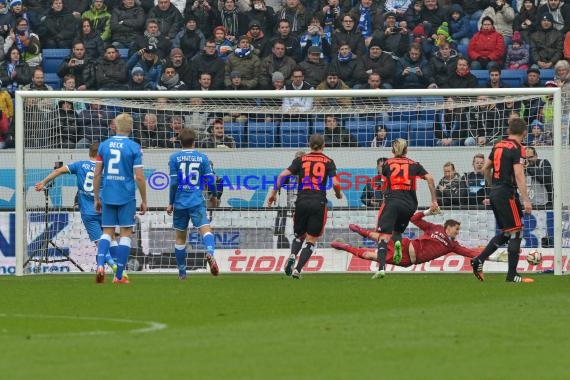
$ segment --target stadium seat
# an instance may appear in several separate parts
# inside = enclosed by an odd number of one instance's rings
[[[125,60],[127,61],[129,58],[129,53],[128,55],[129,49],[125,48],[120,48],[122,49],[118,49],[120,57]]]
[[[431,147],[435,145],[435,136],[433,128],[431,129],[426,129],[410,130],[409,137],[410,135],[410,146],[422,146]]]
[[[387,128],[389,132],[404,132],[407,134],[409,126],[409,122],[407,121],[395,120],[388,120],[383,123],[383,125]]]
[[[420,104],[430,104],[434,105],[433,107],[429,106],[427,110],[422,110],[417,112],[417,119],[422,120],[435,120],[435,109],[436,109],[435,105],[439,105],[443,104],[445,100],[442,96],[424,96],[420,98]]]
[[[408,140],[408,131],[406,130],[395,130],[393,131],[389,131],[387,135],[387,138],[390,143],[395,140],[401,138],[407,140]]]
[[[45,84],[50,85],[54,90],[58,90],[61,89],[61,81],[58,75],[54,73],[44,73],[44,80]]]
[[[416,120],[410,122],[409,129],[409,134],[410,146],[435,146],[434,124],[434,120]]]
[[[345,124],[345,126],[353,136],[355,136],[357,140],[360,147],[368,147],[374,136],[375,132],[375,128],[377,124],[380,124],[376,120],[356,118],[357,119],[349,119]]]
[[[273,148],[275,145],[275,136],[277,132],[277,127],[275,123],[269,122],[249,122],[247,126],[248,146],[251,148]]]
[[[242,123],[234,122],[225,122],[224,125],[224,133],[233,137],[236,143],[236,148],[241,148],[242,146],[243,140],[242,138],[244,134],[244,126]]]
[[[502,70],[501,74],[501,78],[508,86],[514,88],[520,88],[526,79],[526,70]]]
[[[310,126],[307,122],[282,122],[280,125],[280,136],[281,146],[284,148],[290,148],[307,147],[309,134],[309,130]]]
[[[410,133],[411,131],[422,130],[433,130],[434,128],[434,121],[432,120],[412,120],[414,121],[410,121],[409,127]]]
[[[56,74],[59,67],[64,58],[68,57],[70,54],[70,49],[42,49],[42,67],[45,74],[51,73]]]
[[[544,85],[547,81],[552,80],[554,79],[555,73],[554,69],[541,69],[540,72],[540,76],[541,84]]]
[[[479,87],[485,87],[486,83],[488,80],[489,79],[488,72],[487,70],[471,70],[471,73],[476,77],[478,81]]]
[[[325,126],[325,122],[322,120],[315,120],[313,123],[312,130],[311,128],[311,133],[323,134],[324,132]]]
[[[392,96],[388,98],[389,104],[394,111],[389,113],[391,120],[409,120],[419,118],[416,112],[411,110],[416,103],[418,102],[418,98],[414,96]]]

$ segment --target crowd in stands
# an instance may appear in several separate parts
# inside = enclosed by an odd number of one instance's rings
[[[504,70],[518,70],[528,74],[524,87],[544,86],[542,82],[533,82],[530,75],[554,68],[553,83],[567,93],[570,86],[570,32],[570,1],[554,0],[257,0],[0,0],[0,78],[2,91],[12,96],[17,89],[40,90],[53,88],[46,84],[42,64],[42,52],[46,49],[69,49],[69,56],[62,60],[57,71],[59,86],[67,90],[172,90],[341,89],[398,88],[409,89],[432,88],[472,88],[481,85],[471,70],[488,70],[489,76],[487,87],[508,87],[496,78]],[[458,136],[438,136],[438,145],[481,145],[480,134]],[[545,123],[539,114],[526,120]],[[10,105],[1,110],[12,118],[13,112]],[[308,106],[293,104],[293,110]]]

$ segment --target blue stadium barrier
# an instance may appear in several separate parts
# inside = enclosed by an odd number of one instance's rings
[[[402,96],[404,97],[396,96],[392,96],[388,98],[388,100],[391,106],[396,108],[403,107],[408,107],[413,108],[413,105],[418,103],[418,98],[414,96]],[[407,120],[416,119],[418,115],[415,111],[393,111],[389,113],[391,120]]]
[[[404,120],[390,120],[384,122],[383,125],[387,128],[389,132],[400,133],[401,133],[407,136],[408,131],[409,127],[409,122]]]
[[[44,73],[44,83],[51,86],[54,90],[58,90],[61,89],[61,80],[57,74],[53,73]]]
[[[489,77],[488,75],[488,71],[486,70],[471,70],[471,73],[477,78],[479,87],[485,87],[486,83],[487,82]]]
[[[552,80],[554,79],[555,73],[554,69],[541,69],[540,71],[541,75],[540,73],[541,84],[544,85],[547,81]]]
[[[440,105],[444,103],[444,97],[440,96],[422,96],[419,101],[423,104],[427,104]],[[430,109],[426,110],[418,111],[417,115],[417,119],[422,120],[435,120],[435,106]]]
[[[249,122],[247,126],[248,146],[251,148],[273,148],[275,145],[275,136],[277,133],[277,125],[272,122]]]
[[[399,138],[401,138],[407,140],[408,140],[408,131],[407,129],[405,130],[401,130],[389,131],[387,135],[387,138],[389,142],[391,142]]]
[[[409,136],[410,142],[410,146],[425,146],[430,147],[435,146],[435,136],[433,128],[430,130],[426,129],[410,130]]]
[[[502,70],[501,77],[502,81],[512,88],[516,88],[521,87],[526,80],[526,70]]]
[[[280,129],[280,136],[281,146],[285,148],[292,148],[307,147],[309,135],[309,131],[310,127],[308,122],[281,122],[279,129]]]
[[[409,129],[411,133],[411,131],[422,130],[434,130],[434,120],[414,120],[409,122]]]
[[[245,127],[242,123],[234,122],[225,122],[224,125],[224,133],[233,137],[236,143],[236,147],[239,148],[243,147],[243,139]]]
[[[344,125],[357,140],[360,147],[365,147],[369,146],[374,136],[375,126],[380,123],[373,119],[353,118],[348,120]]]
[[[316,120],[312,123],[313,125],[311,129],[311,133],[322,134],[324,134],[325,126],[325,122],[322,120]]]
[[[45,73],[57,73],[59,66],[63,60],[65,58],[70,55],[70,49],[42,49],[42,67]]]

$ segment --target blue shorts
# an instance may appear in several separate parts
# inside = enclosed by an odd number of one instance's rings
[[[90,241],[98,241],[102,234],[102,226],[101,228],[102,223],[101,214],[95,215],[87,215],[81,214],[81,218],[84,225],[88,233]]]
[[[110,205],[103,203],[102,206],[102,227],[131,227],[135,225],[136,205],[136,200],[134,199],[126,204],[120,205]]]
[[[206,208],[204,204],[198,206],[190,208],[180,209],[175,209],[173,213],[173,228],[177,230],[183,231],[187,229],[188,227],[189,220],[191,220],[194,227],[198,228],[210,224],[210,220],[208,218],[206,214]]]

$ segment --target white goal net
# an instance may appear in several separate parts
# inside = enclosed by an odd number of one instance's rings
[[[463,224],[459,240],[467,246],[483,246],[495,233],[495,222],[478,169],[479,161],[487,157],[493,144],[505,137],[508,119],[517,116],[529,123],[528,144],[538,159],[527,166],[527,179],[535,211],[525,218],[523,252],[536,248],[543,252],[544,260],[539,266],[529,265],[521,254],[520,271],[567,271],[570,240],[569,194],[562,192],[561,168],[570,166],[567,117],[563,117],[559,89],[527,89],[286,91],[150,92],[17,92],[16,97],[16,155],[1,151],[3,172],[12,174],[15,197],[0,215],[5,237],[8,229],[15,242],[15,258],[4,256],[0,265],[13,268],[17,274],[94,271],[96,249],[81,221],[81,212],[74,203],[79,184],[73,174],[60,175],[47,190],[37,191],[33,187],[57,167],[89,159],[88,147],[114,134],[114,117],[123,111],[132,115],[136,124],[131,137],[142,145],[150,211],[137,217],[129,266],[129,271],[175,271],[173,220],[164,211],[168,203],[168,157],[179,148],[176,137],[181,128],[195,128],[199,133],[198,147],[210,157],[223,190],[219,207],[209,209],[216,241],[216,255],[222,272],[281,272],[292,239],[292,214],[294,194],[283,190],[276,207],[265,207],[267,197],[279,172],[290,164],[297,152],[307,150],[308,137],[315,132],[325,135],[325,153],[334,159],[343,185],[343,199],[337,201],[331,192],[327,225],[316,252],[307,265],[308,272],[354,272],[374,270],[375,265],[329,247],[332,240],[341,239],[356,246],[373,247],[372,243],[348,231],[349,222],[373,228],[382,193],[373,186],[364,191],[366,183],[374,182],[379,157],[391,157],[390,142],[400,137],[409,141],[409,157],[421,163],[440,184],[443,215],[430,219],[437,223],[453,217]],[[440,260],[408,268],[388,268],[394,271],[469,271],[467,259],[450,254]],[[199,233],[190,226],[187,244],[189,269],[205,270],[204,251]],[[418,187],[419,209],[428,207],[429,189],[422,180]],[[410,223],[405,236],[416,237],[421,231]],[[493,263],[489,270],[504,271],[503,263]]]

